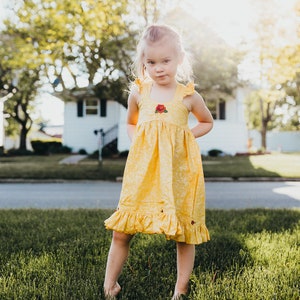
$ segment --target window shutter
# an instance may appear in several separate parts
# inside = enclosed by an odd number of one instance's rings
[[[100,116],[102,117],[106,117],[107,115],[107,101],[106,99],[102,99],[101,101],[100,99]]]
[[[78,102],[77,100],[77,116],[79,117],[83,117],[83,100],[79,100]]]
[[[226,115],[225,110],[226,112],[225,108],[226,109],[225,101],[221,101],[219,104],[219,118],[220,120],[224,120],[226,119]]]

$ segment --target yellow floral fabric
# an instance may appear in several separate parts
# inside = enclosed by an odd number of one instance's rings
[[[200,149],[193,135],[188,127],[188,110],[182,102],[183,98],[194,93],[194,86],[192,82],[186,86],[178,83],[174,97],[171,101],[164,103],[159,103],[150,98],[152,82],[142,82],[137,79],[136,84],[141,95],[141,100],[139,104],[139,119],[130,149],[124,173],[122,189],[117,210],[105,222],[106,228],[129,234],[134,234],[138,232],[153,234],[163,234],[169,239],[190,244],[199,244],[209,240],[209,234],[205,224],[205,191]]]

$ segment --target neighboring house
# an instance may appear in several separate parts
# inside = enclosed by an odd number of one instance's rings
[[[99,148],[100,135],[94,133],[102,128],[104,132],[112,128],[116,128],[114,138],[118,138],[118,150],[121,152],[129,149],[130,143],[126,130],[126,109],[120,104],[112,100],[102,100],[92,97],[87,98],[76,102],[66,102],[64,110],[65,114],[63,140],[63,144],[72,148],[72,152],[77,152],[81,149],[85,149],[88,153],[92,153]],[[236,94],[236,98],[225,102],[219,102],[212,106],[212,113],[215,119],[214,127],[212,131],[204,137],[197,139],[203,154],[212,149],[218,149],[230,154],[247,151],[247,130],[244,118],[244,108],[243,103],[245,95],[245,90],[239,89]],[[189,122],[191,127],[196,124],[196,120],[191,116]]]
[[[244,100],[248,92],[247,89],[238,88],[235,94],[235,98],[225,101],[218,101],[209,106],[211,112],[214,118],[214,125],[212,130],[206,135],[197,139],[197,141],[203,154],[207,154],[208,150],[217,149],[223,151],[224,153],[233,155],[239,152],[247,152],[248,150],[247,146],[248,140],[248,136],[246,124],[244,116]],[[190,122],[190,128],[196,124],[196,120],[191,115]]]
[[[112,140],[117,139],[119,135],[118,132],[120,120],[120,116],[127,110],[122,105],[115,101],[102,99],[102,101],[92,96],[88,96],[84,99],[76,101],[65,102],[64,117],[63,144],[69,147],[71,147],[73,152],[77,152],[84,149],[87,153],[92,153],[99,148],[100,137],[99,130],[103,130],[105,132],[114,127],[114,130]]]

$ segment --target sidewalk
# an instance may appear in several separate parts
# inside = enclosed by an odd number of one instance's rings
[[[81,160],[82,160],[88,156],[86,155],[71,155],[64,159],[59,162],[59,164],[76,164]]]

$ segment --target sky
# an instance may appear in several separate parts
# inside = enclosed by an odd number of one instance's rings
[[[212,29],[230,45],[235,46],[239,44],[243,40],[251,39],[252,36],[251,25],[255,16],[255,12],[251,3],[252,0],[187,0],[183,1],[179,1],[181,7],[191,13],[201,21],[208,25]],[[40,99],[41,104],[39,106],[40,112],[46,120],[50,120],[50,124],[63,124],[63,102],[60,100],[49,95],[44,95]],[[287,13],[287,18],[282,20],[288,24],[288,9],[290,9],[296,0],[277,0],[281,10],[285,10]],[[7,16],[7,12],[4,7],[8,5],[13,5],[20,0],[0,0],[0,20]],[[250,72],[250,66],[245,66]]]
[[[190,0],[186,0],[187,4],[183,4],[184,8],[190,13],[191,13],[202,22],[205,23],[215,31],[229,44],[234,45],[240,41],[241,37],[247,37],[250,33],[250,23],[253,17],[254,12],[248,0],[196,0],[198,1]]]

